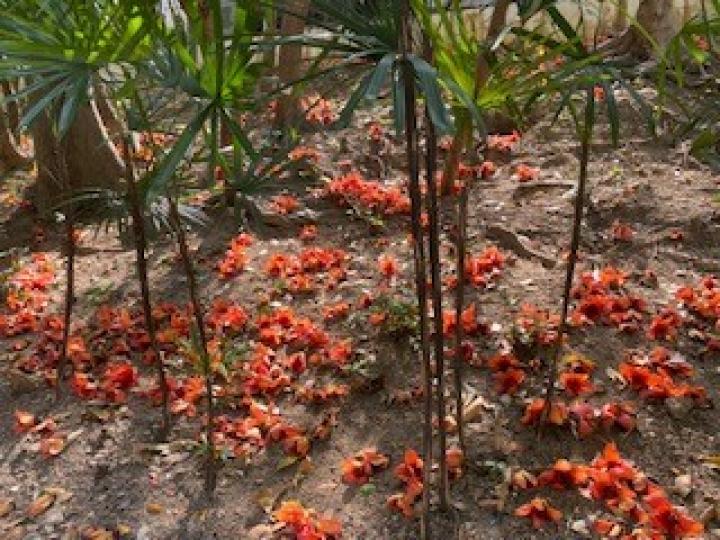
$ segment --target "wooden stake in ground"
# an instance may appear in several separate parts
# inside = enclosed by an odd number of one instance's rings
[[[462,182],[457,203],[457,236],[456,240],[457,262],[456,318],[455,340],[456,350],[453,364],[456,402],[456,420],[461,450],[465,452],[462,388],[462,349],[463,329],[461,323],[461,316],[464,308],[466,239],[468,186]],[[452,191],[457,175],[461,155],[471,144],[473,136],[473,123],[470,115],[468,111],[456,119],[456,132],[443,172],[441,193],[446,194]],[[486,57],[486,51],[481,47],[476,58],[473,94],[473,101],[477,101],[483,87],[487,84],[490,74],[490,66]],[[492,44],[499,36],[505,23],[510,1],[502,0],[496,4],[488,30],[486,41]],[[486,138],[482,142],[482,148],[486,148]]]
[[[464,433],[463,400],[462,386],[463,376],[462,372],[464,359],[462,350],[463,334],[463,326],[461,322],[465,299],[465,280],[466,236],[468,195],[467,186],[463,181],[458,196],[457,212],[456,269],[457,284],[456,289],[456,301],[455,308],[456,316],[455,339],[455,354],[453,360],[456,406],[456,422],[461,452],[465,455],[466,449]]]
[[[206,404],[208,412],[208,418],[206,430],[207,446],[205,477],[205,493],[211,499],[216,488],[217,474],[215,448],[213,436],[214,414],[213,381],[207,337],[204,324],[204,311],[198,295],[195,271],[189,251],[185,231],[178,212],[177,203],[172,197],[168,196],[168,200],[171,224],[175,233],[182,262],[183,269],[187,280],[189,294],[195,322],[200,356],[205,379],[206,391]]]
[[[429,503],[430,475],[432,467],[432,372],[428,331],[427,310],[427,294],[426,290],[427,276],[423,232],[421,223],[422,199],[420,187],[415,80],[414,70],[409,59],[411,48],[410,7],[408,0],[402,1],[400,44],[402,73],[404,84],[406,144],[409,180],[409,193],[411,201],[411,219],[414,253],[415,275],[415,284],[419,310],[421,350],[424,398],[423,441],[422,445],[424,466],[423,473],[423,494],[421,518],[421,536],[423,540],[429,540],[431,536],[429,520]]]
[[[150,343],[150,349],[153,353],[162,400],[162,421],[158,435],[158,439],[163,441],[167,439],[170,427],[170,420],[168,406],[168,388],[162,356],[156,338],[155,325],[153,317],[146,256],[147,246],[145,224],[140,202],[137,191],[137,183],[133,163],[134,147],[131,137],[127,136],[123,139],[128,200],[132,216],[135,248],[136,252],[136,270],[141,292],[142,306],[145,325]]]
[[[68,355],[68,348],[73,308],[75,300],[75,261],[76,249],[75,226],[75,207],[74,203],[68,203],[65,214],[65,248],[66,270],[66,285],[64,302],[63,333],[60,355],[56,373],[57,377],[56,386],[56,399],[60,400],[62,396],[62,385],[65,378]],[[63,177],[61,182],[66,196],[71,196],[71,187],[65,159],[64,151],[60,146],[64,143],[60,141],[59,146],[55,148],[56,158],[60,166],[60,170]]]
[[[567,263],[561,314],[557,336],[548,368],[545,396],[545,409],[542,416],[545,420],[550,411],[551,403],[554,396],[555,381],[557,376],[557,368],[563,345],[564,336],[567,330],[567,321],[572,285],[574,277],[581,234],[582,221],[584,212],[590,146],[594,124],[595,104],[594,90],[591,86],[586,92],[586,99],[584,121],[581,134],[581,151],[579,176],[575,204],[571,243]],[[545,421],[541,421],[538,426],[540,430]]]
[[[448,476],[446,454],[447,449],[445,420],[446,416],[444,346],[442,292],[440,252],[440,213],[436,181],[437,163],[437,135],[429,111],[426,104],[425,116],[426,154],[426,188],[428,204],[429,226],[428,240],[430,260],[434,330],[433,337],[436,378],[436,400],[437,408],[439,448],[438,452],[439,470],[439,498],[441,511],[449,510]],[[430,44],[426,40],[425,47],[426,61],[432,62],[432,52]],[[458,318],[457,325],[461,324]]]

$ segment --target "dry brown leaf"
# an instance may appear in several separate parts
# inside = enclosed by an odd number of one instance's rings
[[[271,538],[275,538],[278,532],[285,528],[285,523],[275,523],[273,524],[261,524],[254,527],[248,531],[248,538],[251,540],[267,540]]]
[[[104,528],[98,528],[90,527],[82,531],[82,538],[88,540],[114,540],[114,534],[110,531]]]
[[[678,494],[681,498],[685,498],[692,492],[693,488],[693,484],[691,475],[685,474],[676,477],[672,489],[672,491]]]
[[[609,379],[619,384],[623,389],[627,384],[624,378],[620,373],[620,372],[610,367],[606,368],[606,374]]]
[[[56,499],[56,495],[49,493],[45,491],[28,506],[26,513],[30,518],[36,517],[42,514],[46,511],[52,506]]]
[[[469,423],[479,418],[484,410],[490,411],[496,408],[493,404],[489,403],[483,396],[478,396],[465,406],[464,405],[463,416],[463,421]]]
[[[455,415],[447,415],[445,418],[445,429],[448,434],[452,434],[456,433],[458,429]]]
[[[72,498],[73,494],[69,491],[63,488],[59,487],[52,486],[45,488],[44,492],[53,495],[58,503],[62,503]]]
[[[3,532],[3,540],[23,540],[26,536],[26,532],[25,528],[21,525],[17,525],[10,529]]]
[[[159,514],[164,512],[164,508],[161,504],[157,503],[152,503],[152,502],[146,504],[146,511],[151,514]]]
[[[0,518],[4,517],[10,513],[14,508],[14,503],[13,499],[9,498],[0,498]]]
[[[513,487],[523,490],[532,488],[537,486],[537,478],[531,473],[524,469],[519,469],[514,471],[512,475],[512,483]]]
[[[40,443],[40,451],[43,455],[51,457],[55,457],[59,455],[64,450],[65,446],[65,442],[63,438],[59,437],[48,437],[43,439]]]

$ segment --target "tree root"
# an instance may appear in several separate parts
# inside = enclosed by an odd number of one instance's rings
[[[536,251],[529,247],[521,240],[519,235],[513,231],[497,225],[490,225],[486,231],[486,237],[491,240],[495,241],[501,248],[512,251],[522,258],[538,260],[544,268],[555,268],[557,259]]]
[[[519,184],[514,190],[511,197],[513,201],[517,201],[521,199],[532,195],[539,191],[559,188],[563,188],[569,190],[575,187],[575,183],[565,182],[540,182],[534,183]]]

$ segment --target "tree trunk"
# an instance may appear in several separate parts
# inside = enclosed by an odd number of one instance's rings
[[[0,110],[0,162],[9,169],[12,169],[27,164],[30,160],[29,156],[24,153],[20,147],[9,125],[10,123],[8,115],[5,111]]]
[[[18,103],[16,101],[12,101],[6,104],[6,108],[8,119],[8,124],[11,131],[15,132],[18,130],[20,119],[20,115]],[[12,96],[15,92],[13,85],[8,81],[6,81],[1,84],[2,90],[2,96]],[[14,87],[17,88],[17,81]]]
[[[284,45],[280,47],[278,73],[281,87],[284,88],[302,77],[302,45]],[[282,14],[281,29],[281,35],[286,36],[301,35],[305,29],[305,18],[309,12],[310,0],[288,0],[285,5],[289,13]],[[278,128],[285,129],[291,124],[296,123],[301,116],[300,108],[297,94],[294,89],[285,89],[278,102],[276,117],[276,124]]]
[[[628,0],[619,0],[617,5],[617,9],[613,25],[613,29],[617,35],[620,33],[626,28],[627,15],[628,9]]]
[[[29,157],[21,149],[19,143],[14,134],[19,124],[19,112],[15,102],[8,102],[4,110],[0,107],[0,162],[6,167],[10,169],[24,165],[29,162]],[[10,83],[4,82],[2,85],[2,96],[8,96],[12,95],[13,91]]]
[[[674,0],[641,0],[635,19],[636,23],[630,27],[616,39],[603,48],[607,52],[615,56],[626,55],[641,59],[649,59],[657,56],[656,48],[664,49],[679,29],[679,18],[675,16]],[[649,35],[652,41],[645,37]]]
[[[97,106],[92,100],[88,105],[81,107],[73,124],[68,131],[63,143],[70,187],[73,191],[90,188],[115,188],[124,174],[124,163],[114,145],[110,142],[107,131],[101,119]],[[32,129],[35,146],[35,157],[37,164],[38,178],[34,203],[41,213],[49,211],[68,193],[60,187],[61,172],[57,157],[59,143],[48,115],[42,114],[35,122]]]
[[[638,23],[653,39],[661,48],[665,47],[674,36],[678,30],[674,14],[674,4],[673,0],[643,0],[639,6],[636,18]]]

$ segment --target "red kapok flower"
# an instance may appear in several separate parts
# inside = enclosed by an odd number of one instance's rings
[[[529,502],[519,507],[515,511],[515,515],[519,517],[525,517],[531,520],[533,527],[537,529],[542,528],[547,523],[559,521],[562,517],[562,512],[551,506],[547,499],[541,498],[534,498]]]

